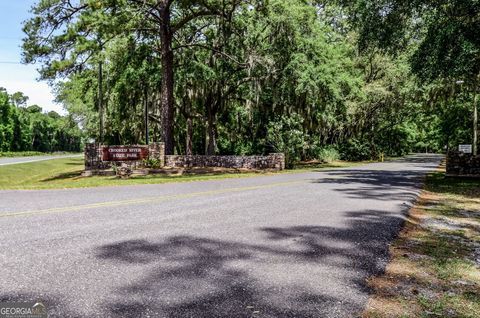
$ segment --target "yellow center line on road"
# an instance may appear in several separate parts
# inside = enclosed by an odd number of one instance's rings
[[[131,205],[149,203],[153,203],[171,200],[188,198],[208,195],[228,193],[262,189],[305,182],[305,180],[301,180],[299,181],[293,181],[274,183],[255,186],[251,186],[231,188],[197,192],[181,194],[168,195],[156,197],[152,197],[115,201],[103,202],[71,206],[45,209],[16,212],[12,212],[0,213],[0,218],[7,217],[22,216],[26,216],[46,214],[70,212],[106,207],[111,207]]]

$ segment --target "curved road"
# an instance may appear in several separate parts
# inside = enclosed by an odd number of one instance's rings
[[[56,159],[66,158],[79,157],[83,157],[83,154],[68,154],[64,155],[46,155],[38,156],[16,157],[6,157],[0,158],[0,166],[7,165],[26,163],[33,162],[49,160]]]
[[[418,194],[424,175],[439,164],[441,157],[434,155],[415,155],[401,160],[366,165],[355,168],[185,183],[104,188],[31,191],[0,191],[0,300],[43,300],[51,317],[291,317],[357,317],[370,295],[365,283],[366,278],[383,270],[388,258],[388,246],[400,228],[407,210]]]

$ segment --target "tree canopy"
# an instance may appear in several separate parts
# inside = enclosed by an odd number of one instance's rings
[[[36,151],[43,152],[66,151],[80,151],[82,140],[82,134],[76,122],[69,116],[62,116],[53,111],[47,113],[43,112],[41,107],[37,105],[33,105],[27,106],[26,102],[29,98],[20,92],[16,92],[10,95],[5,89],[0,88],[0,152],[17,151]]]
[[[145,114],[153,140],[165,140],[167,153],[192,154],[249,154],[285,151],[290,161],[320,159],[327,153],[353,160],[377,157],[379,153],[399,155],[412,151],[440,151],[457,143],[470,141],[473,98],[480,68],[479,3],[475,0],[429,0],[403,1],[338,0],[308,2],[300,0],[204,0],[200,1],[178,0],[41,0],[32,8],[32,18],[25,22],[24,63],[41,62],[40,76],[55,86],[58,101],[64,104],[72,119],[79,123],[87,136],[106,143],[146,143]],[[23,102],[19,96],[15,103],[18,108]],[[456,85],[461,80],[468,84]]]

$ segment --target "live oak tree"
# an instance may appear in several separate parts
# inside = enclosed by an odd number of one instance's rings
[[[454,108],[455,114],[471,108],[472,75],[476,72],[477,58],[476,15],[473,1],[389,1],[341,0],[307,2],[299,0],[242,1],[238,0],[181,1],[127,0],[89,1],[43,0],[33,8],[33,17],[25,23],[24,62],[41,61],[40,76],[54,84],[57,97],[89,137],[99,137],[100,121],[105,120],[104,143],[140,143],[145,141],[145,104],[152,139],[166,141],[167,153],[204,154],[252,154],[286,151],[291,162],[308,159],[328,160],[332,158],[361,159],[375,158],[381,153],[399,155],[415,150],[440,151],[444,146],[464,139],[468,128],[463,121],[454,133],[450,128],[455,120],[447,110]],[[462,85],[452,84],[452,78],[464,80]],[[444,21],[435,26],[434,20]]]
[[[360,33],[360,46],[363,48],[375,46],[396,52],[410,46],[413,51],[410,60],[412,70],[422,83],[442,82],[446,87],[451,87],[452,83],[462,83],[471,92],[473,108],[474,151],[476,154],[477,142],[477,105],[479,101],[480,87],[480,3],[476,0],[417,0],[413,1],[391,0],[374,1],[364,0],[344,0],[344,4],[349,8],[353,19],[359,27]]]

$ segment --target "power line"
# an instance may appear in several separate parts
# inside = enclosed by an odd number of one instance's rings
[[[21,62],[9,61],[0,61],[0,64],[22,64]]]

